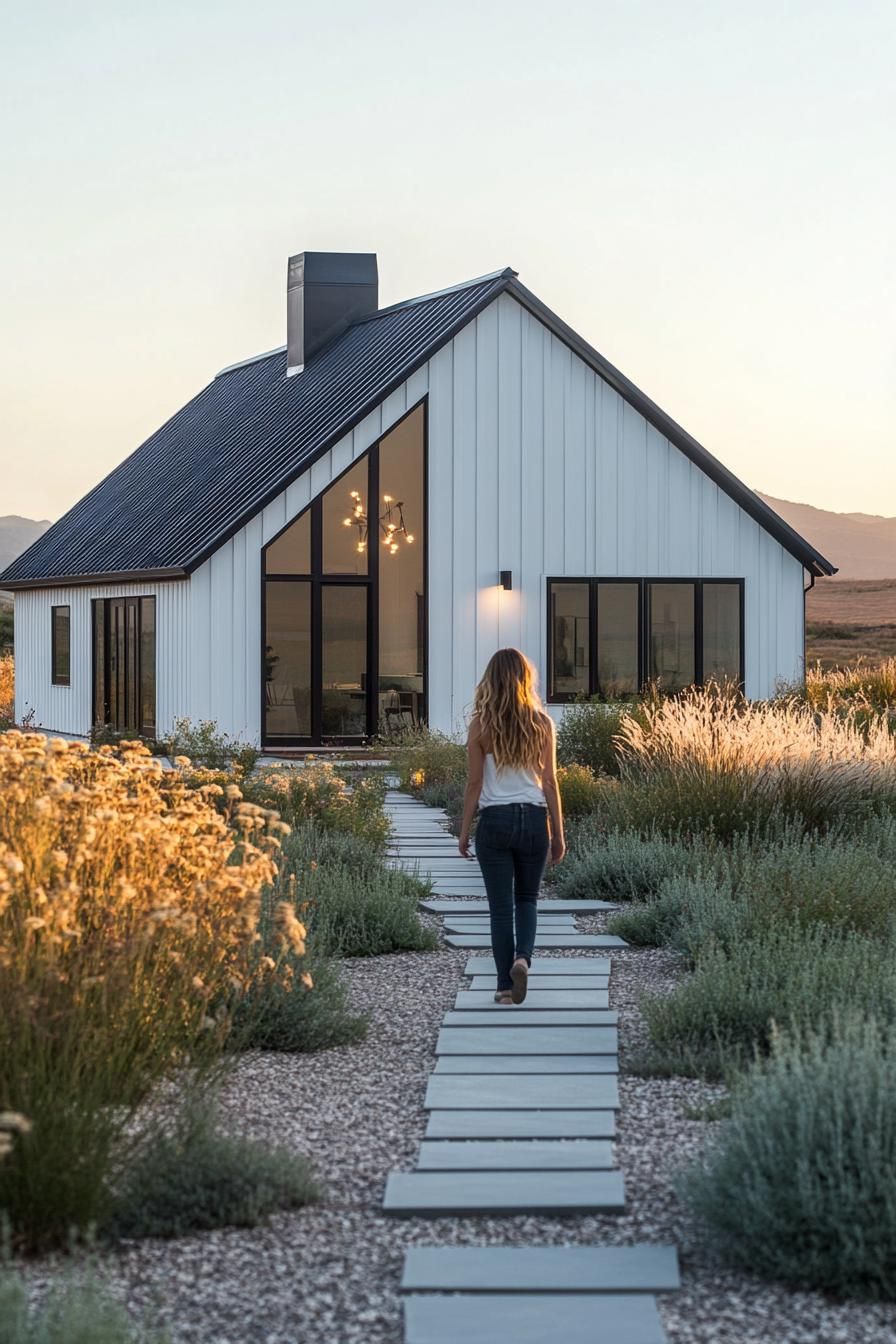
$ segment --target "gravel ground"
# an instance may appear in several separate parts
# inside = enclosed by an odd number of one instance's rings
[[[370,1012],[370,1032],[366,1043],[303,1057],[256,1053],[242,1058],[222,1098],[222,1112],[239,1129],[310,1155],[325,1191],[321,1204],[275,1218],[262,1229],[225,1231],[166,1242],[144,1241],[101,1259],[100,1274],[132,1308],[157,1311],[177,1344],[394,1344],[402,1338],[398,1283],[405,1246],[413,1244],[583,1244],[674,1240],[682,1251],[683,1291],[659,1300],[671,1344],[892,1344],[896,1339],[896,1308],[833,1304],[814,1294],[796,1294],[716,1267],[698,1246],[677,1205],[673,1184],[675,1169],[698,1150],[713,1126],[686,1113],[719,1092],[686,1079],[654,1080],[622,1076],[619,1157],[627,1182],[628,1211],[623,1217],[397,1220],[379,1214],[385,1177],[392,1168],[412,1169],[426,1120],[421,1104],[442,1014],[451,1006],[468,953],[444,949],[434,954],[404,954],[346,963],[354,1007]],[[675,982],[677,959],[667,952],[630,949],[613,954],[611,1001],[621,1014],[623,1052],[637,1043],[641,1029],[637,997]],[[56,1271],[53,1262],[43,1261],[28,1270],[37,1291]],[[598,929],[603,920],[581,920],[582,928]]]

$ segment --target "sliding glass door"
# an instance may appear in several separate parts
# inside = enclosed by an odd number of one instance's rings
[[[422,403],[337,479],[263,549],[263,734],[265,745],[295,745],[360,741],[378,732],[392,733],[425,721],[425,408]]]
[[[110,728],[113,732],[153,737],[156,729],[155,652],[155,598],[150,596],[93,600],[92,604],[93,682],[93,719],[95,726]]]

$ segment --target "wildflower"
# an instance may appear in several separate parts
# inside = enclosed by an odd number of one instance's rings
[[[313,988],[313,979],[311,974],[307,972],[303,972],[300,978],[303,985],[309,990]]]
[[[188,768],[191,764],[190,758],[184,755],[178,755],[174,757],[173,764],[180,768]]]

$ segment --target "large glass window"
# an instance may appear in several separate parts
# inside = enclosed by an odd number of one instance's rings
[[[741,593],[739,584],[704,582],[702,586],[703,602],[702,612],[703,658],[702,681],[739,681],[741,673]]]
[[[591,645],[590,622],[590,585],[586,582],[554,582],[551,586],[549,599],[550,605],[551,664],[549,680],[550,696],[558,700],[574,699],[578,695],[588,695],[590,687]]]
[[[653,582],[648,585],[649,601],[649,653],[648,676],[667,690],[680,690],[696,681],[695,615],[695,585],[691,583],[661,583]]]
[[[70,682],[70,605],[61,605],[51,607],[51,678],[53,684],[68,686]]]
[[[740,580],[590,579],[549,579],[548,584],[548,699],[560,702],[591,694],[612,700],[638,692],[647,681],[655,681],[668,692],[713,680],[743,682],[742,624],[743,584]]]
[[[604,582],[597,585],[597,683],[600,694],[609,699],[635,694],[639,688],[639,645],[640,599],[638,582]]]
[[[382,728],[388,732],[418,724],[426,717],[423,703],[425,648],[424,563],[425,549],[422,542],[424,517],[423,409],[421,405],[381,441],[379,453],[378,527],[379,537],[379,690],[378,715]]]
[[[266,583],[264,668],[265,682],[265,709],[266,731],[268,735],[310,736],[311,730],[311,582],[277,580]]]
[[[266,742],[309,741],[363,737],[382,729],[393,732],[425,721],[425,408],[421,404],[325,490],[264,549],[265,622],[263,659],[264,677],[264,738]]]

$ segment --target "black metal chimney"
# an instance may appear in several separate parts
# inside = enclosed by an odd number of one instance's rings
[[[299,373],[317,351],[337,336],[352,322],[378,309],[378,277],[376,253],[303,252],[289,258],[287,300],[287,376]]]

